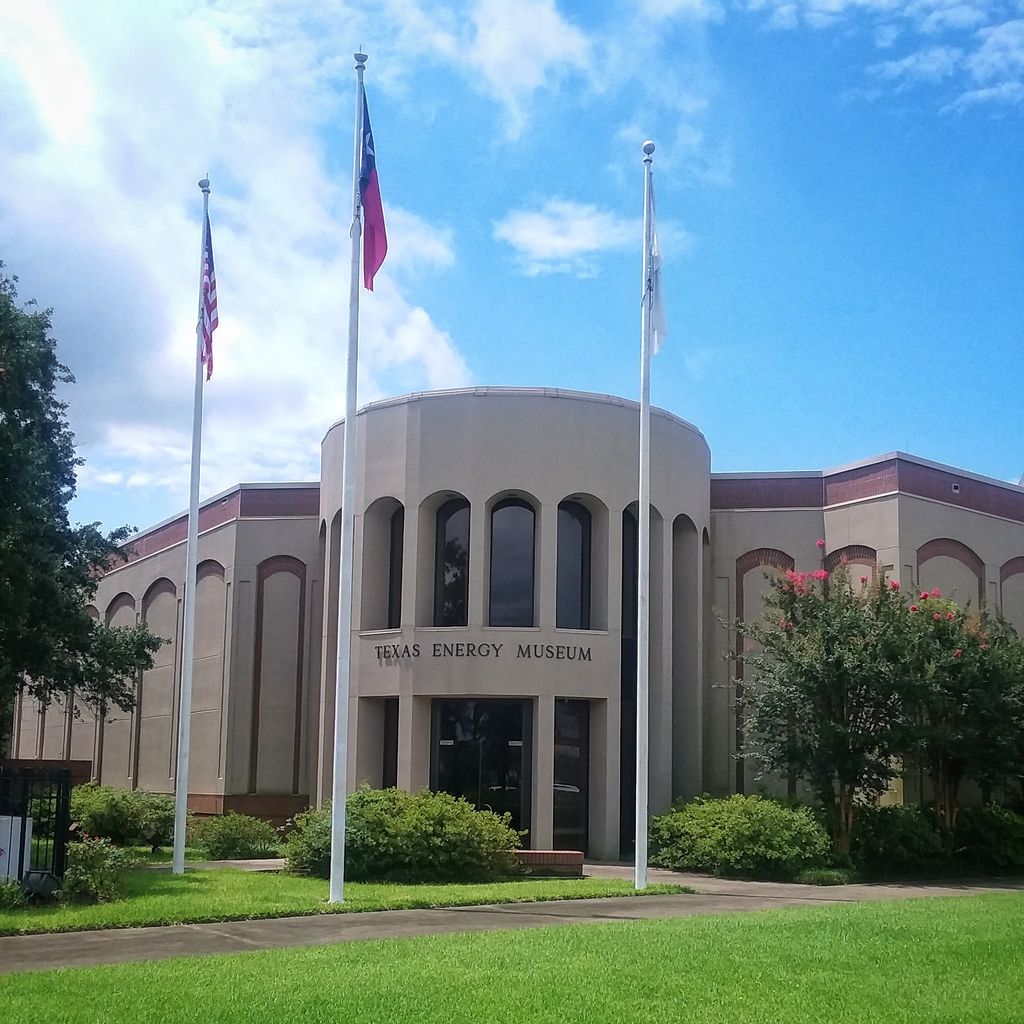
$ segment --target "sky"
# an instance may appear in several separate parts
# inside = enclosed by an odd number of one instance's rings
[[[716,472],[823,469],[896,449],[1014,483],[1024,471],[1021,337],[1024,320],[1024,3],[986,0],[451,0],[77,2],[0,0],[0,255],[23,300],[51,308],[59,354],[78,380],[65,394],[82,464],[72,519],[144,527],[187,508],[202,198],[195,182],[208,172],[219,303],[214,376],[206,387],[201,494],[209,496],[238,482],[317,480],[321,437],[344,410],[356,48],[369,54],[365,77],[390,246],[374,291],[361,294],[359,404],[411,391],[478,385],[558,387],[638,398],[643,140],[656,142],[653,165],[669,333],[652,366],[652,400],[705,432]]]

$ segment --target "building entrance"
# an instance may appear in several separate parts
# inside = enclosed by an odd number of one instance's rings
[[[431,788],[463,797],[477,808],[510,814],[512,828],[528,831],[530,820],[530,767],[532,763],[532,703],[526,700],[433,700]],[[523,837],[523,847],[529,847],[529,835]]]

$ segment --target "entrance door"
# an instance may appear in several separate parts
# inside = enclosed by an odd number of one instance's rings
[[[527,700],[477,700],[434,700],[433,705],[433,729],[432,788],[462,797],[479,809],[510,814],[512,828],[528,831],[530,818],[530,785],[532,704]],[[529,846],[528,836],[523,839],[523,846]]]

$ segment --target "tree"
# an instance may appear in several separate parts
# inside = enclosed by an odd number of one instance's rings
[[[910,697],[917,711],[907,755],[918,757],[927,769],[934,786],[936,810],[949,832],[955,826],[959,809],[959,794],[963,781],[969,777],[981,785],[983,792],[1024,770],[1021,758],[1024,739],[1024,647],[1010,624],[986,611],[974,617],[935,590],[924,592],[909,606],[915,676]]]
[[[767,575],[770,582],[762,620],[736,623],[736,628],[761,649],[741,658],[752,670],[745,701],[748,718],[748,756],[756,757],[765,771],[792,774],[806,781],[831,817],[836,848],[842,855],[849,852],[857,799],[877,800],[899,774],[898,755],[909,725],[905,699],[909,667],[905,658],[908,613],[896,582],[862,580],[854,587],[845,564],[830,577],[824,569],[811,573],[788,571],[782,576]]]
[[[0,750],[9,731],[14,700],[22,688],[44,703],[58,696],[101,709],[112,704],[127,710],[134,704],[133,676],[152,665],[152,653],[164,642],[143,626],[109,628],[86,612],[105,570],[126,556],[121,547],[131,531],[127,526],[104,535],[97,524],[71,526],[67,508],[75,493],[75,467],[79,464],[66,414],[67,405],[57,397],[57,385],[74,383],[70,371],[58,361],[55,342],[50,336],[50,313],[17,306],[15,280],[5,276],[0,262]]]

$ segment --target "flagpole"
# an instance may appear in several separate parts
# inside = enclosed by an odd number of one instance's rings
[[[200,270],[199,302],[196,333],[194,400],[188,523],[187,529],[181,688],[179,704],[177,762],[175,778],[175,809],[172,870],[174,874],[183,874],[186,833],[195,622],[199,494],[204,386],[204,366],[200,356],[203,315],[203,281],[210,185],[207,177],[197,183],[203,194],[203,213]]]
[[[652,290],[651,281],[652,188],[652,156],[655,144],[649,140],[643,143],[644,185],[642,304],[641,325],[641,388],[639,454],[638,549],[638,600],[637,649],[635,861],[635,889],[641,890],[647,887],[648,822],[649,674],[650,511],[650,379]]]
[[[353,172],[353,210],[351,231],[351,260],[343,469],[339,599],[338,606],[331,847],[329,902],[339,903],[344,901],[344,882],[349,700],[350,687],[353,554],[355,502],[357,379],[359,312],[360,242],[362,232],[359,184],[363,102],[363,75],[367,55],[358,52],[354,55],[357,78]]]

